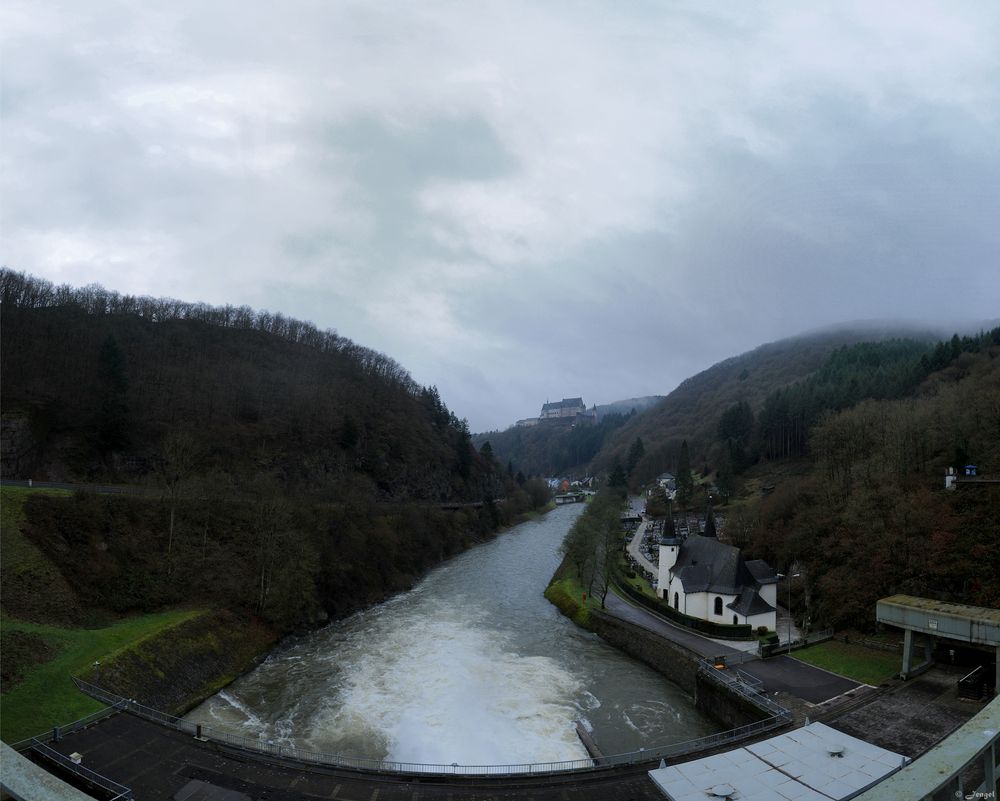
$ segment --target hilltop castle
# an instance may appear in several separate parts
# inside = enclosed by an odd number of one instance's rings
[[[547,402],[542,405],[540,415],[536,418],[528,418],[517,421],[517,425],[523,427],[536,425],[540,423],[555,423],[573,425],[583,424],[588,425],[597,423],[597,412],[595,407],[588,410],[580,397],[574,398],[566,398],[556,402]]]

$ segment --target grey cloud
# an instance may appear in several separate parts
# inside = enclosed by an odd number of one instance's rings
[[[691,373],[765,341],[845,320],[880,317],[954,321],[995,317],[1000,304],[1000,120],[1000,13],[984,5],[927,4],[903,17],[872,4],[762,5],[749,11],[738,5],[420,4],[294,2],[290,7],[181,3],[153,11],[94,2],[8,5],[2,80],[4,263],[60,281],[99,282],[123,291],[257,305],[312,320],[392,355],[478,429],[498,428],[535,411],[545,397],[582,394],[589,403],[668,391]]]

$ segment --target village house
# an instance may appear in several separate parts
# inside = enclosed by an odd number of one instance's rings
[[[684,539],[677,537],[662,539],[659,547],[658,592],[675,610],[693,617],[721,624],[748,624],[756,628],[762,626],[775,631],[777,622],[776,599],[778,578],[773,569],[763,560],[744,561],[739,548],[720,542],[712,528],[707,528],[707,534],[694,534]]]
[[[673,474],[669,472],[664,472],[655,479],[656,483],[664,492],[669,500],[674,500],[676,496],[676,480]]]

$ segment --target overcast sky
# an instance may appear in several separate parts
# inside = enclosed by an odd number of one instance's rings
[[[1000,316],[1000,4],[993,2],[645,2],[403,2],[180,0],[169,2],[5,0],[0,6],[2,53],[2,262],[9,267],[77,286],[94,282],[122,292],[267,308],[312,321],[395,357],[423,384],[437,384],[446,403],[475,430],[503,428],[552,399],[581,395],[588,404],[669,391],[685,378],[719,360],[775,339],[850,319],[897,318],[954,323]]]

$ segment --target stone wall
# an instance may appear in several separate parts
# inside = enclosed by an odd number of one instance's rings
[[[768,715],[750,702],[724,687],[700,674],[695,677],[695,695],[697,708],[723,724],[727,730],[735,728],[764,719]]]
[[[590,610],[589,627],[605,640],[629,655],[659,672],[693,696],[696,692],[697,654],[646,629],[596,610]]]

